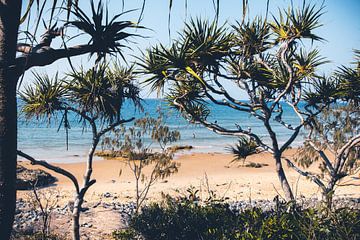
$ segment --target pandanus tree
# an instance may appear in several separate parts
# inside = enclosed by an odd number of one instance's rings
[[[90,149],[87,158],[83,182],[80,186],[79,180],[71,173],[66,170],[52,165],[44,161],[38,160],[18,150],[18,154],[26,159],[30,160],[32,164],[40,165],[68,177],[72,182],[75,188],[75,193],[74,206],[72,211],[73,229],[73,239],[80,239],[80,230],[79,219],[85,195],[88,189],[94,184],[96,180],[92,178],[93,164],[93,157],[97,146],[102,136],[122,124],[134,120],[134,118],[124,119],[121,110],[125,101],[131,101],[137,109],[141,109],[141,100],[139,96],[140,91],[136,84],[136,80],[132,68],[125,69],[116,65],[110,69],[106,64],[100,64],[89,70],[80,70],[67,75],[66,80],[59,80],[57,76],[52,79],[46,75],[35,74],[35,80],[33,84],[26,87],[20,93],[20,97],[23,102],[22,111],[28,119],[35,117],[39,119],[44,118],[49,120],[61,113],[64,117],[62,122],[65,128],[69,127],[67,115],[71,113],[75,114],[83,124],[89,128],[92,134],[92,139]]]
[[[323,110],[322,114],[316,117],[306,126],[309,133],[302,147],[298,151],[296,159],[299,166],[293,166],[300,174],[309,178],[318,185],[322,193],[324,201],[327,207],[331,208],[336,185],[345,177],[356,172],[360,165],[360,108],[359,104],[360,98],[360,52],[356,50],[356,66],[353,68],[345,66],[340,67],[334,74],[331,79],[331,88],[325,85],[319,86],[311,93],[306,96],[309,101],[315,102],[320,98],[325,96],[337,99],[337,101],[327,108]],[[318,162],[321,171],[317,174],[304,170],[304,169]]]
[[[16,181],[17,133],[17,113],[16,88],[25,72],[32,67],[49,65],[60,59],[68,59],[72,57],[86,54],[97,55],[97,60],[110,54],[117,54],[124,45],[128,47],[130,46],[124,41],[133,35],[128,29],[140,27],[135,23],[121,20],[122,14],[116,15],[113,19],[108,17],[101,1],[97,6],[91,1],[91,12],[85,11],[79,7],[78,1],[69,0],[53,1],[43,1],[1,0],[0,7],[0,127],[0,239],[9,239],[14,216],[16,197],[15,185]],[[84,37],[75,45],[67,40],[75,38],[79,33]],[[49,19],[45,23],[44,32],[38,33],[42,30],[41,19]],[[21,17],[21,4],[27,2]],[[33,24],[35,29],[29,29]],[[61,41],[54,41],[54,39],[61,39]],[[75,30],[66,31],[71,28]]]
[[[301,129],[329,103],[333,99],[319,99],[313,105],[317,107],[304,107],[308,102],[302,103],[304,90],[315,84],[322,84],[328,80],[318,76],[316,72],[317,68],[326,62],[319,54],[317,49],[306,49],[308,45],[299,43],[308,40],[312,42],[324,40],[313,32],[321,26],[320,19],[323,12],[323,6],[307,5],[303,4],[302,8],[280,11],[278,16],[270,20],[257,17],[252,21],[244,20],[233,25],[229,29],[224,25],[219,27],[216,21],[211,23],[200,19],[192,20],[186,24],[178,39],[174,40],[169,47],[160,44],[149,49],[143,56],[143,60],[140,64],[144,73],[150,75],[145,82],[151,86],[153,90],[162,91],[166,89],[165,96],[171,105],[181,113],[188,121],[202,125],[218,134],[230,136],[237,136],[241,138],[235,150],[242,158],[260,151],[266,151],[271,153],[275,162],[277,174],[282,188],[288,200],[295,199],[283,168],[283,152],[290,147],[299,134]],[[249,129],[240,122],[234,122],[233,129],[222,125],[219,121],[210,120],[211,110],[210,103],[235,110],[242,114],[246,114],[261,122],[269,138],[264,139]],[[274,129],[275,123],[292,132],[284,143],[279,141],[279,135]],[[246,92],[248,99],[243,101],[233,95],[235,89]],[[296,115],[299,120],[296,125],[286,122],[286,114]],[[285,103],[292,109],[291,113],[283,111]],[[245,143],[253,147],[241,146]]]

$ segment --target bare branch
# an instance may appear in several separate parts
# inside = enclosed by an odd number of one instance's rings
[[[285,151],[293,142],[295,140],[299,133],[303,125],[300,125],[295,128],[293,133],[290,138],[286,141],[280,149],[281,152]]]
[[[34,52],[32,50],[29,54],[24,54],[16,58],[15,62],[15,66],[17,70],[19,76],[23,74],[27,70],[35,66],[45,66],[50,64],[58,60],[63,58],[67,58],[93,52],[95,48],[93,45],[79,45],[71,47],[64,49],[54,49],[50,47],[46,46],[42,47],[38,49]]]
[[[360,143],[360,134],[358,134],[356,135],[347,141],[347,142],[339,151],[339,156],[343,155],[346,150],[351,148],[355,146]]]
[[[292,161],[287,158],[283,158],[287,163],[289,167],[290,167],[300,174],[301,175],[309,178],[314,182],[325,192],[326,192],[326,187],[320,179],[314,175],[306,171],[301,170],[300,168],[295,165]]]
[[[293,84],[293,72],[292,68],[288,63],[285,58],[286,57],[285,55],[289,47],[289,45],[295,40],[292,38],[283,43],[282,50],[280,53],[280,58],[282,62],[286,68],[289,74],[289,77],[288,82],[285,88],[278,96],[274,101],[271,106],[270,108],[271,112],[275,107],[276,105],[281,99],[291,88]]]
[[[79,185],[77,180],[75,176],[71,173],[66,170],[56,166],[50,164],[45,161],[41,160],[37,160],[29,155],[19,150],[17,150],[17,155],[18,155],[30,161],[32,165],[39,165],[44,167],[55,172],[67,177],[68,178],[72,181],[76,189],[76,192],[79,193]]]
[[[199,118],[191,113],[191,111],[184,105],[178,102],[177,99],[178,99],[185,96],[184,95],[174,100],[174,105],[178,106],[180,109],[184,109],[185,112],[191,115],[192,118],[203,125],[210,130],[216,133],[221,135],[236,136],[245,136],[249,137],[255,141],[259,146],[261,148],[262,148],[271,153],[273,153],[273,149],[265,144],[260,139],[257,135],[252,133],[249,131],[243,130],[239,126],[237,130],[232,130],[226,129],[222,127],[215,123],[210,123],[207,121]]]
[[[309,140],[310,141],[307,141],[312,148],[319,153],[320,157],[324,160],[325,164],[325,165],[328,169],[332,177],[335,177],[336,175],[335,169],[334,168],[331,162],[322,149],[318,148],[313,141]]]
[[[114,122],[116,123],[111,124],[107,127],[101,130],[101,131],[97,133],[97,137],[100,137],[107,132],[111,130],[117,126],[122,124],[125,123],[133,121],[135,118],[133,117],[129,119],[122,119],[118,121]]]

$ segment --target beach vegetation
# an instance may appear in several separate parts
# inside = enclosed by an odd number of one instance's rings
[[[72,57],[84,55],[90,56],[95,55],[98,63],[107,56],[115,55],[122,56],[122,48],[131,46],[126,41],[131,37],[140,34],[134,34],[131,29],[142,28],[136,21],[123,21],[124,13],[119,14],[111,18],[103,5],[104,1],[87,1],[92,11],[86,11],[77,0],[41,1],[4,0],[0,5],[1,14],[0,29],[0,118],[0,227],[0,239],[9,239],[13,222],[16,202],[16,176],[17,150],[17,90],[24,77],[24,73],[31,68],[47,66],[61,59],[68,61],[69,66],[73,68]],[[85,36],[80,41],[77,37],[81,35]],[[75,37],[78,41],[72,41]]]
[[[135,202],[136,206],[135,211],[137,213],[146,200],[152,186],[160,179],[164,179],[178,172],[180,165],[178,162],[173,161],[174,153],[171,148],[167,148],[168,144],[172,144],[180,139],[180,132],[176,130],[171,130],[165,123],[164,114],[158,109],[158,117],[154,118],[149,116],[135,120],[132,127],[121,126],[120,128],[114,130],[112,136],[106,137],[103,140],[102,144],[103,148],[110,149],[110,152],[117,152],[124,158],[135,179]],[[153,152],[152,148],[155,144],[159,147],[159,151]]]
[[[219,24],[216,19],[212,21],[199,18],[191,19],[185,23],[184,29],[180,32],[178,37],[168,46],[161,44],[156,45],[145,51],[139,64],[143,72],[149,76],[143,83],[150,85],[155,92],[163,93],[169,104],[191,123],[201,125],[218,134],[226,136],[236,136],[240,138],[239,142],[231,151],[240,159],[257,152],[264,151],[271,153],[276,166],[276,172],[287,200],[294,200],[295,198],[283,168],[283,154],[293,143],[303,128],[328,105],[332,102],[332,98],[320,98],[315,101],[309,102],[304,97],[306,89],[312,90],[314,85],[322,85],[327,81],[327,77],[320,77],[316,70],[327,62],[317,49],[303,42],[324,41],[316,32],[322,25],[320,19],[324,12],[324,6],[304,3],[299,9],[292,8],[281,10],[272,17],[255,17],[251,21],[244,10],[243,19],[230,26]],[[211,112],[209,102],[238,112],[239,116],[247,115],[255,121],[262,123],[266,137],[261,137],[254,131],[242,122],[234,122],[232,127],[222,125]],[[274,130],[279,126],[290,132],[289,137],[283,142],[279,142],[279,133]],[[234,94],[233,88],[246,93],[248,98],[244,100],[238,99]],[[298,117],[298,123],[294,125],[289,124],[286,119],[287,114]],[[284,112],[284,105],[288,105],[292,111]]]
[[[332,79],[332,87],[336,87],[336,91],[328,91],[328,88],[317,88],[317,92],[310,94],[308,98],[317,98],[322,97],[326,94],[332,94],[334,98],[337,98],[337,102],[323,110],[322,114],[314,118],[306,127],[308,131],[308,136],[305,140],[304,145],[298,149],[296,160],[299,166],[294,168],[302,175],[307,177],[317,184],[321,190],[325,204],[331,209],[332,201],[337,186],[342,185],[344,178],[358,173],[360,165],[360,109],[359,102],[360,94],[359,90],[360,78],[360,71],[359,67],[360,63],[359,52],[355,51],[356,55],[354,67],[341,66],[335,73]],[[318,163],[320,172],[315,174],[300,168],[307,168]]]
[[[329,214],[324,214],[322,209],[311,208],[303,209],[300,207],[290,209],[287,203],[279,202],[273,210],[266,210],[256,207],[240,210],[232,210],[230,206],[223,202],[210,202],[206,204],[198,201],[193,201],[192,198],[182,199],[167,198],[163,203],[155,203],[143,208],[140,214],[133,216],[128,227],[124,229],[113,232],[113,239],[144,239],[148,240],[163,239],[176,239],[180,240],[185,239],[220,239],[248,240],[263,239],[287,239],[330,239],[334,240],[347,239],[358,239],[360,236],[360,214],[359,210],[344,208],[334,210]]]
[[[22,108],[22,112],[28,119],[32,118],[45,119],[49,121],[59,115],[63,117],[60,122],[60,127],[64,127],[67,133],[70,129],[70,123],[68,119],[68,114],[73,113],[83,125],[85,130],[89,129],[92,134],[91,145],[87,156],[83,182],[81,186],[75,175],[68,171],[60,167],[55,166],[43,160],[39,160],[23,152],[18,151],[18,155],[28,160],[34,165],[39,165],[63,175],[73,182],[75,193],[74,205],[72,210],[73,234],[72,239],[80,239],[80,226],[79,221],[83,202],[87,191],[97,181],[92,177],[93,167],[93,158],[97,147],[102,137],[107,133],[122,124],[133,121],[134,117],[124,119],[121,112],[124,102],[128,101],[132,102],[136,109],[141,110],[141,98],[138,96],[140,91],[137,85],[137,80],[132,68],[124,68],[115,63],[112,67],[103,62],[87,70],[81,68],[70,73],[63,79],[59,79],[57,74],[53,79],[45,74],[34,74],[35,79],[33,83],[25,87],[23,91],[19,92],[19,96],[23,102]]]

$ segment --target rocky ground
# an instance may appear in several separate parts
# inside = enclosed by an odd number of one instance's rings
[[[30,190],[34,188],[35,187],[43,187],[48,186],[51,184],[55,183],[56,179],[55,177],[44,171],[39,169],[33,170],[35,169],[28,169],[22,166],[18,165],[17,168],[17,189],[20,190]]]
[[[81,225],[81,231],[82,239],[106,239],[110,236],[112,231],[124,227],[135,208],[135,204],[131,203],[124,204],[118,201],[116,195],[108,193],[104,193],[98,202],[85,202],[83,205],[83,210],[80,221]],[[62,204],[58,204],[55,202],[48,203],[48,208],[44,211],[42,211],[35,199],[18,199],[14,225],[13,230],[15,234],[31,234],[42,230],[43,218],[46,214],[50,216],[50,230],[61,235],[68,236],[71,232],[71,214],[73,206],[73,202],[72,201]],[[46,206],[46,201],[43,201],[43,206]],[[58,196],[53,195],[53,199]]]
[[[108,239],[114,230],[125,227],[128,220],[134,212],[135,207],[135,203],[121,203],[116,195],[108,192],[100,197],[99,201],[93,202],[84,202],[83,211],[81,217],[81,229],[82,239]],[[18,199],[14,228],[14,233],[32,233],[41,230],[44,215],[36,205],[28,199]],[[71,221],[72,201],[65,204],[53,204],[51,209],[48,209],[48,213],[51,217],[51,230],[62,235],[70,236],[71,228]],[[240,211],[254,207],[259,207],[265,210],[270,210],[276,208],[277,201],[259,200],[253,201],[238,201],[229,203],[231,209],[235,211]],[[356,198],[338,198],[333,201],[336,208],[348,207],[353,208],[360,209],[360,199]],[[310,207],[315,207],[320,203],[315,199],[307,199],[303,198],[298,200],[298,204],[305,208]]]

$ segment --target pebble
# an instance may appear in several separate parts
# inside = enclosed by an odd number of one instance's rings
[[[15,231],[28,232],[33,232],[40,228],[35,227],[41,225],[41,220],[40,211],[35,211],[31,204],[21,199],[17,200],[17,206],[15,220],[13,227]],[[101,208],[118,212],[121,217],[119,221],[126,225],[135,212],[136,205],[134,202],[126,203],[122,203],[117,201],[105,202],[100,201],[90,206],[90,208]],[[243,201],[236,201],[228,203],[231,210],[236,212],[240,212],[250,208],[258,207],[266,211],[271,211],[276,209],[276,201],[261,200]],[[334,207],[337,208],[347,207],[355,209],[360,209],[360,198],[339,197],[334,199]],[[319,205],[319,201],[315,198],[307,199],[301,196],[297,201],[298,205],[304,208],[315,207]],[[63,206],[58,206],[53,212],[54,216],[53,219],[55,219],[59,216],[65,216],[70,223],[71,219],[68,210],[70,203]],[[90,223],[84,223],[80,226],[87,228],[91,228],[94,226]],[[87,208],[83,208],[90,212],[93,210]]]

